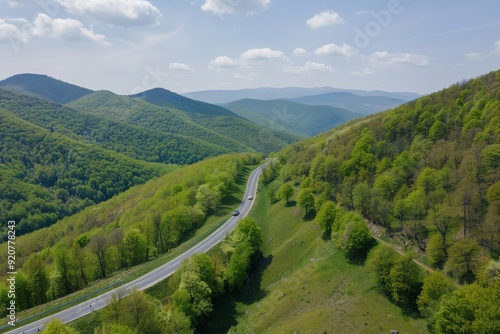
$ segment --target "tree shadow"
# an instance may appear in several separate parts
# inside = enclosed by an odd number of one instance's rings
[[[271,263],[274,257],[271,255],[264,257],[260,253],[258,262],[249,273],[249,278],[243,287],[239,290],[235,290],[231,292],[226,292],[222,295],[214,299],[213,311],[205,321],[199,325],[195,333],[200,334],[210,334],[227,333],[231,327],[238,324],[237,319],[243,314],[237,308],[237,303],[242,303],[246,305],[250,305],[256,303],[261,300],[266,296],[266,292],[261,287],[263,273]]]
[[[292,200],[288,201],[288,203],[285,203],[285,207],[295,207],[297,204],[295,200]]]
[[[305,221],[313,221],[315,217],[316,213],[317,212],[313,209],[311,209],[303,216],[302,220]]]

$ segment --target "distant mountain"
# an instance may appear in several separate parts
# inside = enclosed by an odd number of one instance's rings
[[[58,103],[63,104],[73,101],[93,92],[94,91],[88,89],[64,82],[50,77],[46,75],[32,74],[21,74],[10,77],[4,80],[0,81],[0,87],[10,90],[29,95],[33,95],[39,97]]]
[[[285,99],[293,99],[305,96],[314,95],[318,95],[337,92],[345,92],[355,94],[361,96],[382,96],[399,99],[407,101],[412,100],[421,96],[410,92],[388,92],[376,90],[370,91],[343,89],[329,87],[307,88],[295,87],[277,88],[268,87],[261,88],[234,90],[210,90],[193,92],[182,94],[185,96],[193,99],[210,103],[223,104],[247,98],[264,100]]]
[[[162,88],[156,88],[137,94],[130,96],[159,106],[175,108],[183,111],[191,116],[207,115],[214,116],[236,116],[235,114],[226,109],[216,105],[194,100]]]
[[[408,101],[398,98],[393,98],[385,96],[362,96],[347,92],[334,92],[325,94],[304,96],[299,98],[290,99],[290,101],[311,105],[327,105],[335,107],[342,108],[355,112],[363,114],[369,114],[390,109],[398,106]]]
[[[305,137],[312,136],[328,130],[336,126],[363,115],[345,109],[328,106],[312,106],[286,100],[265,100],[243,99],[222,105],[239,115],[270,129],[285,131],[298,136]]]

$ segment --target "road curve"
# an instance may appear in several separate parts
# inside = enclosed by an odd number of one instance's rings
[[[228,233],[237,225],[237,223],[249,213],[253,205],[257,193],[258,181],[263,169],[270,161],[267,162],[255,169],[249,177],[243,200],[238,208],[240,215],[231,217],[219,228],[202,241],[197,244],[174,259],[152,271],[130,282],[96,297],[45,318],[41,319],[20,327],[16,327],[6,334],[34,334],[43,329],[44,325],[53,318],[57,318],[64,323],[68,323],[106,306],[112,294],[119,292],[126,296],[134,287],[138,290],[143,290],[154,285],[164,279],[173,274],[175,271],[183,262],[194,254],[207,252],[209,250],[225,238]],[[253,196],[254,200],[247,200],[248,196]]]

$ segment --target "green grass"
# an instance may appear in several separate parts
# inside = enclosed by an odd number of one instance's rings
[[[393,328],[403,333],[427,333],[426,322],[422,319],[416,319],[406,315],[386,298],[378,289],[375,278],[367,267],[349,263],[342,252],[331,242],[322,239],[321,232],[312,221],[304,220],[304,210],[294,207],[285,207],[282,202],[269,205],[266,196],[267,188],[262,187],[251,215],[257,220],[263,232],[263,259],[253,273],[251,279],[241,292],[221,297],[217,300],[214,313],[199,332],[205,333],[292,333],[296,330],[300,333],[389,333]]]

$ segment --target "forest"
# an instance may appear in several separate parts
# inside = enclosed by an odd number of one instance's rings
[[[50,226],[16,238],[16,262],[19,269],[16,278],[16,304],[21,310],[45,303],[76,291],[119,270],[140,264],[167,252],[192,236],[194,232],[202,226],[208,217],[217,214],[223,203],[230,199],[234,190],[236,180],[245,169],[260,162],[263,156],[255,154],[233,154],[212,158],[196,164],[179,169],[126,191],[101,204],[88,208],[77,214],[63,219]],[[241,233],[229,247],[228,255],[234,253],[241,257],[250,257],[258,246],[253,244],[251,253],[240,241]],[[241,269],[235,264],[228,274],[231,288],[241,284]],[[8,303],[7,288],[3,283],[0,287],[0,304]],[[2,243],[0,248],[6,251],[6,243]],[[0,265],[6,266],[6,259],[2,259]],[[194,319],[190,312],[186,316]]]
[[[429,320],[429,326],[435,333],[496,333],[500,331],[500,310],[497,302],[500,295],[500,190],[500,70],[472,80],[460,82],[436,93],[418,99],[391,110],[348,123],[322,135],[290,145],[278,154],[283,167],[280,175],[283,185],[275,191],[277,197],[289,201],[296,186],[300,190],[296,199],[298,205],[315,212],[317,225],[322,228],[325,236],[337,242],[339,246],[366,254],[369,248],[365,236],[369,226],[381,226],[386,232],[387,240],[433,267],[433,273],[426,275],[413,261],[411,255],[399,260],[395,252],[385,246],[377,246],[368,256],[368,262],[373,268],[384,291],[391,300],[408,312],[418,312]]]

